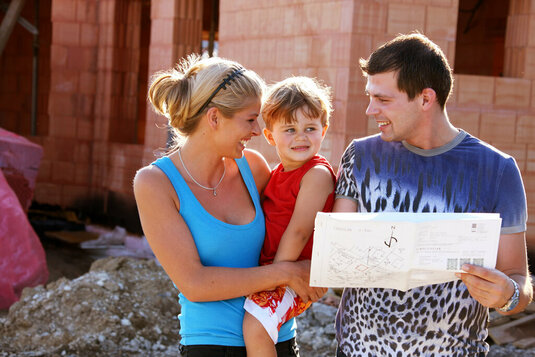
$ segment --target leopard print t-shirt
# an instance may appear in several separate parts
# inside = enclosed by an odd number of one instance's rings
[[[340,164],[336,192],[337,196],[357,200],[359,211],[366,212],[398,211],[403,212],[499,212],[502,219],[502,233],[513,233],[525,231],[527,218],[525,194],[519,171],[513,158],[503,153],[463,131],[453,141],[437,149],[423,150],[401,142],[385,142],[377,135],[353,141],[346,150]],[[489,349],[485,340],[487,336],[488,310],[471,297],[464,284],[458,280],[446,283],[431,285],[411,289],[405,292],[393,289],[363,288],[345,288],[336,319],[336,331],[340,349],[347,357],[368,356],[485,356]]]

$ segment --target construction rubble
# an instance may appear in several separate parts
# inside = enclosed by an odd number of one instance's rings
[[[20,300],[11,306],[9,313],[0,318],[0,357],[33,356],[178,356],[179,329],[177,291],[161,267],[152,259],[142,259],[122,256],[95,260],[88,273],[71,280],[61,278],[44,286],[24,289]],[[331,293],[321,302],[315,304],[298,319],[298,340],[301,345],[301,357],[318,357],[333,356],[336,347],[333,324],[336,312],[337,296]],[[535,348],[524,346],[517,347],[513,341],[502,346],[492,344],[489,357],[535,356]],[[535,314],[531,308],[518,321],[530,316],[535,320]],[[512,334],[525,341],[525,337],[515,329]],[[492,328],[499,326],[496,320]]]

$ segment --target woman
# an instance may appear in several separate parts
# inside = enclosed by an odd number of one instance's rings
[[[290,263],[284,262],[262,267],[257,266],[265,230],[259,195],[269,179],[270,169],[261,154],[244,148],[251,138],[260,134],[257,118],[259,114],[264,83],[257,74],[241,67],[238,63],[218,58],[201,59],[190,56],[175,69],[155,75],[149,90],[149,99],[156,111],[168,117],[170,125],[181,140],[170,153],[138,172],[134,180],[134,191],[144,232],[156,256],[180,292],[181,353],[186,356],[224,356],[228,349],[237,356],[245,355],[242,328],[244,295],[288,284],[306,301],[318,299],[326,290],[308,287],[309,262]],[[281,330],[277,351],[279,356],[299,356],[295,340],[295,322],[290,320]]]

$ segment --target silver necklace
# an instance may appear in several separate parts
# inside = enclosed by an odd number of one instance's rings
[[[183,161],[181,154],[181,150],[179,148],[178,152],[179,158],[182,165],[185,171],[194,183],[198,185],[200,187],[207,190],[212,190],[213,192],[213,196],[217,196],[217,194],[216,190],[223,180],[226,172],[226,165],[224,165],[224,171],[218,183],[213,187],[207,187],[201,184],[196,180],[195,179],[188,170]]]

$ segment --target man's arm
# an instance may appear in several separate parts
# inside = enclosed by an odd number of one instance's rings
[[[358,206],[356,201],[352,199],[349,198],[337,197],[334,204],[333,208],[333,212],[357,212],[358,210]]]
[[[517,283],[519,291],[519,300],[517,306],[508,312],[497,311],[505,315],[510,315],[523,311],[527,305],[531,302],[533,295],[533,289],[528,269],[526,244],[525,239],[525,232],[511,234],[502,234],[500,237],[496,269],[489,269],[473,265],[467,264],[462,269],[467,272],[458,275],[466,285],[472,297],[485,306],[491,308],[501,308],[508,302],[515,292],[514,284],[511,279]]]

